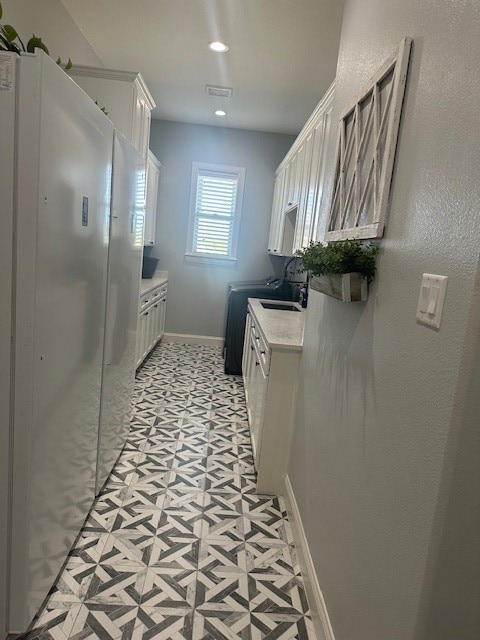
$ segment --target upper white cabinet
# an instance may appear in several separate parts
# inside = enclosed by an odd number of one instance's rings
[[[151,111],[156,105],[140,73],[85,66],[74,66],[68,73],[100,107],[104,109],[114,124],[132,143],[142,156],[146,160],[149,144]]]
[[[275,176],[275,185],[268,250],[272,254],[290,256],[316,238],[318,215],[322,202],[324,186],[326,156],[330,134],[332,106],[334,91],[333,83],[318,105],[277,170]]]
[[[147,154],[146,177],[145,219],[144,245],[155,245],[155,240],[156,216],[157,208],[158,188],[161,165],[153,153],[149,150]]]

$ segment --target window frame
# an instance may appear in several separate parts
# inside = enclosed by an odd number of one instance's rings
[[[187,241],[187,247],[184,259],[188,262],[195,262],[215,264],[223,266],[236,264],[241,217],[242,212],[246,169],[242,167],[230,165],[216,164],[194,161],[192,165]],[[238,181],[233,224],[231,248],[230,254],[225,256],[213,253],[199,252],[194,251],[193,242],[194,242],[195,214],[197,196],[198,180],[198,176],[203,171],[207,171],[220,176],[225,174],[236,175]]]

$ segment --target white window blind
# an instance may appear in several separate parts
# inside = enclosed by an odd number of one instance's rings
[[[187,249],[187,254],[200,257],[209,257],[221,259],[235,259],[245,172],[244,168],[194,163],[192,175],[192,188],[189,233],[189,245]]]

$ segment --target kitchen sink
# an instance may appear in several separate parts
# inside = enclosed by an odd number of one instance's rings
[[[278,310],[289,311],[300,312],[300,309],[295,305],[288,303],[277,303],[267,302],[261,301],[262,307],[266,309],[273,309]]]

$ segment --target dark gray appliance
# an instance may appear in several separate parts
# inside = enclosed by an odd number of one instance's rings
[[[270,277],[260,280],[247,282],[229,283],[227,305],[227,316],[224,351],[225,369],[225,374],[242,375],[242,359],[248,298],[258,298],[288,300],[293,300],[293,289],[289,282]]]

